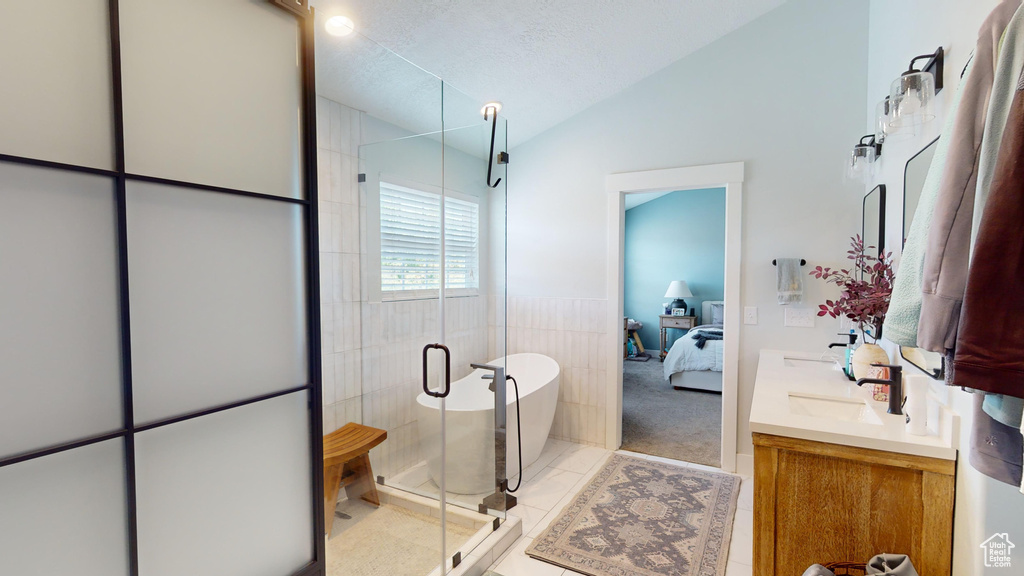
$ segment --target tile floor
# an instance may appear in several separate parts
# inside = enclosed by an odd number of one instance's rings
[[[523,488],[516,494],[520,503],[509,512],[522,518],[522,536],[489,569],[503,576],[576,576],[576,572],[528,557],[524,551],[583,487],[611,454],[610,450],[549,439],[544,450],[536,462],[525,469]],[[726,576],[752,576],[752,509],[753,499],[752,478],[742,477],[737,511],[734,523],[726,572]],[[664,458],[620,451],[619,453],[661,462],[710,470],[718,469]]]

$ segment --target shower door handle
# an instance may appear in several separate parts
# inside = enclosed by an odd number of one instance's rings
[[[446,345],[436,343],[427,345],[423,348],[422,359],[422,382],[424,393],[435,398],[444,398],[448,396],[450,392],[451,386],[450,373],[451,375],[451,362],[450,351]],[[445,356],[445,385],[442,392],[436,392],[429,389],[428,382],[428,351],[431,349],[439,349],[443,351]]]

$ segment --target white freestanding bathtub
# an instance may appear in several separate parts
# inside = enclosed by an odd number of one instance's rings
[[[451,383],[451,392],[445,400],[447,481],[446,491],[460,494],[481,494],[495,491],[494,393],[489,390],[490,380],[482,378],[491,371],[477,369],[467,376]],[[559,393],[560,367],[554,360],[541,354],[521,353],[508,356],[506,362],[499,358],[487,363],[493,365],[505,365],[507,373],[515,378],[518,384],[521,409],[523,456],[524,469],[539,457],[551,429]],[[416,405],[420,446],[432,479],[439,484],[440,470],[440,400],[420,392]],[[519,473],[515,386],[508,379],[506,401],[507,413],[506,477],[511,478]]]

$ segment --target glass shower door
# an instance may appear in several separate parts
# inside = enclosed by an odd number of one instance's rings
[[[329,575],[361,572],[362,562],[397,573],[427,576],[462,543],[445,541],[440,490],[431,481],[423,446],[438,446],[443,425],[444,401],[424,393],[424,372],[430,393],[444,391],[444,351],[425,346],[444,344],[441,329],[441,203],[443,180],[442,81],[356,32],[344,38],[324,36],[318,46],[332,66],[318,73],[318,92],[329,111],[321,121],[330,135],[321,141],[321,160],[330,162],[327,180],[338,193],[332,202],[331,241],[322,243],[337,264],[332,268],[333,348],[335,376],[335,429],[352,422],[385,431],[388,437],[368,453],[381,504],[380,508],[341,494],[328,544]],[[378,87],[370,97],[360,84]],[[387,562],[400,559],[403,564],[390,567]],[[371,543],[375,554],[365,551]]]
[[[330,109],[320,120],[320,162],[331,165],[320,186],[333,189],[329,207],[331,239],[321,241],[321,257],[336,262],[327,277],[335,287],[326,302],[333,328],[327,353],[333,357],[335,391],[325,404],[338,406],[324,433],[353,422],[387,431],[387,439],[370,451],[370,460],[384,506],[403,515],[385,527],[380,539],[406,539],[405,551],[429,558],[424,576],[444,561],[444,573],[465,559],[505,513],[504,492],[496,490],[498,468],[496,439],[495,394],[469,365],[504,358],[505,166],[493,162],[491,180],[503,179],[496,189],[487,184],[492,128],[495,132],[495,152],[506,150],[503,119],[483,118],[480,101],[467,96],[367,38],[355,33],[342,38],[318,38],[318,61],[330,63],[317,74],[320,105]],[[328,545],[329,565],[348,566],[330,558],[331,550],[345,551],[343,540],[378,509],[341,499]],[[359,88],[366,82],[374,86],[373,94]],[[433,525],[407,511],[433,518]],[[351,194],[345,192],[348,181],[353,182]]]
[[[506,402],[495,402],[499,396],[504,400],[505,379],[494,380],[495,371],[483,366],[504,367],[506,166],[504,159],[506,122],[495,109],[445,84],[444,231],[445,284],[444,289],[446,338],[453,355],[453,375],[459,383],[449,407],[446,454],[446,468],[451,487],[453,505],[482,512],[492,517],[505,518],[505,492],[500,482],[506,477]]]

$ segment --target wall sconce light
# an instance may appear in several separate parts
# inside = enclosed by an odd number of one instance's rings
[[[892,82],[888,99],[887,121],[888,133],[909,129],[916,131],[917,127],[934,119],[933,101],[935,96],[943,87],[944,50],[941,46],[932,54],[918,56],[912,59],[907,71]],[[920,69],[914,67],[916,62],[926,61]]]
[[[877,141],[874,134],[862,137],[858,144],[854,146],[846,167],[846,177],[850,180],[855,182],[868,183],[872,181],[877,167],[876,160],[881,155],[882,143]]]

